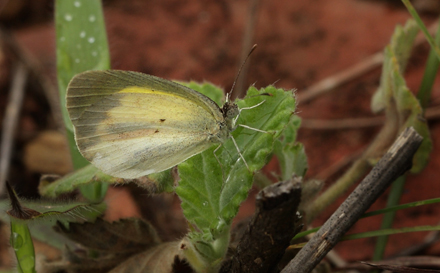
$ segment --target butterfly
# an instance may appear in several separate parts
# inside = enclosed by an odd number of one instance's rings
[[[240,155],[241,159],[246,163],[230,133],[236,128],[236,121],[241,110],[254,107],[239,109],[236,103],[230,102],[228,95],[225,103],[221,108],[208,97],[194,90],[174,82],[150,75],[137,72],[117,70],[106,70],[104,71],[89,71],[76,75],[68,85],[66,99],[67,109],[74,128],[75,140],[81,154],[94,165],[105,173],[120,178],[131,179],[162,171],[170,168],[216,144],[222,144],[226,139],[231,138]],[[257,129],[250,128],[258,131],[265,132]]]

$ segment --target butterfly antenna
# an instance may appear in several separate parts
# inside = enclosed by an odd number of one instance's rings
[[[232,92],[234,89],[239,76],[245,64],[254,50],[256,49],[257,45],[258,44],[254,44],[252,48],[251,49],[243,62],[240,67],[237,74],[230,91],[227,95],[226,97],[226,101],[229,101],[230,95],[231,97]]]

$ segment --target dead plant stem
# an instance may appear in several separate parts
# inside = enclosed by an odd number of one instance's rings
[[[25,86],[28,75],[28,69],[19,61],[14,71],[11,90],[10,88],[9,99],[6,109],[2,131],[0,163],[0,196],[4,192],[6,179],[8,178],[11,157],[14,144],[14,135],[18,125],[20,113],[21,112]]]

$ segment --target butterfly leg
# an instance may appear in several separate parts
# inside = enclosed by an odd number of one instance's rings
[[[269,132],[255,128],[245,125],[241,124],[238,125],[238,126],[249,129],[255,131],[263,133],[269,133]]]
[[[213,152],[214,156],[219,164],[221,168],[222,172],[223,181],[225,181],[225,174],[223,166],[220,161],[218,157],[216,156],[216,152],[223,144],[222,142]]]
[[[230,138],[231,138],[233,142],[235,147],[236,147],[238,153],[246,166],[249,171],[250,171],[249,167],[240,150],[235,140],[231,134]]]

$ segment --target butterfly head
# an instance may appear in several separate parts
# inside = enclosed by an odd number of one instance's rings
[[[235,117],[237,117],[240,111],[236,103],[228,101],[227,100],[221,109],[222,114],[229,130],[232,131],[235,129],[235,121],[236,121]]]

